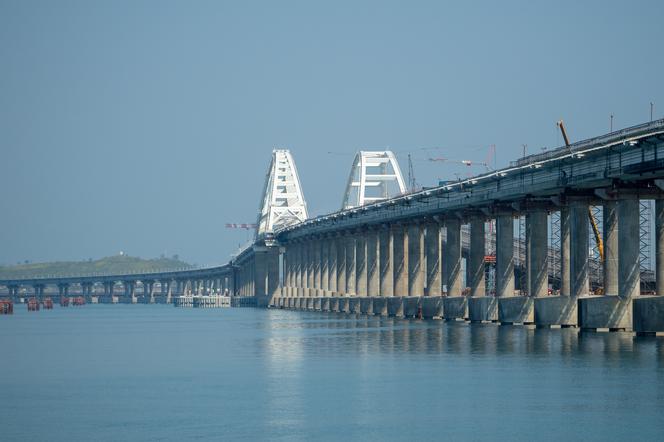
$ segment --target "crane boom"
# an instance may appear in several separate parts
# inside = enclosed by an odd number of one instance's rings
[[[599,256],[601,261],[604,262],[604,256],[603,241],[599,229],[597,221],[593,215],[592,211],[590,207],[588,207],[588,217],[591,225],[598,249]],[[566,147],[569,148],[570,144],[568,136],[562,119],[557,122],[557,126],[558,126],[562,134]]]

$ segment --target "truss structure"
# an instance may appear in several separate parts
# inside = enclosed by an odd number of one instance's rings
[[[258,237],[274,232],[280,229],[303,221],[307,219],[307,210],[297,170],[292,156],[289,150],[273,150],[271,162],[266,175],[265,184],[261,200],[262,204],[259,210],[256,233]]]
[[[651,262],[651,235],[652,213],[652,204],[651,200],[640,200],[639,233],[639,257],[640,269],[643,271],[652,269]]]
[[[384,200],[405,193],[406,187],[399,165],[392,151],[360,151],[355,156],[347,184],[342,205],[342,210],[348,209]]]

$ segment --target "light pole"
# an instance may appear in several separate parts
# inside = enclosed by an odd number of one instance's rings
[[[650,120],[652,123],[653,119],[653,114],[654,102],[650,102]]]
[[[613,132],[613,120],[614,116],[612,113],[610,116],[610,132]]]

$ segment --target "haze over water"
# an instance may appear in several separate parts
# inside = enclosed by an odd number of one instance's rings
[[[19,304],[14,315],[0,318],[1,353],[0,364],[0,426],[3,440],[312,440],[532,439],[658,440],[664,433],[664,341],[660,339],[633,339],[629,334],[581,334],[575,330],[531,330],[518,327],[484,325],[258,309],[178,309],[168,306],[93,306],[29,313]]]

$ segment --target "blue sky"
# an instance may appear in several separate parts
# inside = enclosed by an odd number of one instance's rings
[[[530,153],[562,144],[554,122],[563,117],[573,141],[609,131],[609,115],[614,113],[614,129],[648,121],[651,101],[655,103],[655,117],[664,116],[663,2],[365,2],[75,1],[0,1],[0,263],[9,264],[24,260],[87,259],[124,252],[145,257],[176,254],[198,264],[225,262],[247,234],[223,228],[225,223],[254,222],[271,149],[287,147],[294,153],[311,215],[338,210],[355,150],[391,148],[397,152],[403,170],[407,171],[406,156],[410,151],[418,181],[424,185],[483,169],[426,161],[429,156],[486,161],[489,145],[495,145],[499,167],[520,156],[525,143]]]

